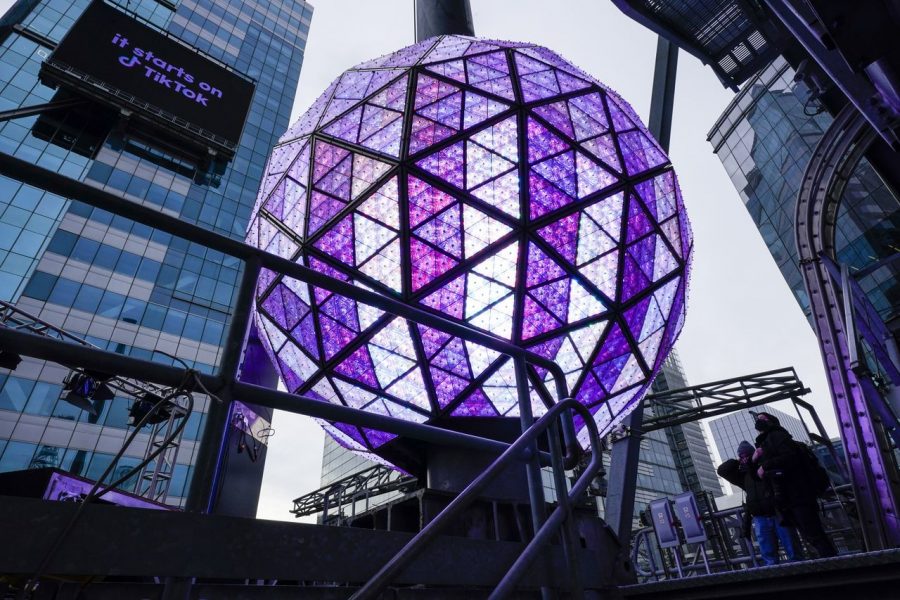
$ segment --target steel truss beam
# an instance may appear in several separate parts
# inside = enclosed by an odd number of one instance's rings
[[[692,386],[648,395],[645,399],[646,403],[654,408],[654,415],[644,421],[641,431],[645,433],[684,423],[717,416],[782,400],[797,400],[810,392],[797,377],[794,369],[789,367],[780,369]]]
[[[342,506],[371,498],[394,491],[400,490],[415,484],[417,478],[403,475],[394,470],[382,465],[377,465],[348,476],[293,500],[294,507],[290,512],[297,517],[323,512],[323,522],[327,521],[327,512],[332,509],[340,510]]]

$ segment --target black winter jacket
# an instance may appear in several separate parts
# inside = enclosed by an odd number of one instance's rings
[[[774,487],[780,486],[784,494],[786,502],[792,505],[806,504],[816,501],[815,487],[810,481],[808,466],[789,432],[780,426],[775,426],[769,430],[762,432],[756,439],[756,446],[763,451],[759,461],[755,463],[756,467],[762,466],[764,470],[764,478],[772,482]]]
[[[740,471],[740,462],[736,459],[730,459],[721,464],[717,470],[718,475],[730,483],[744,490],[746,494],[745,505],[747,510],[751,516],[774,516],[776,512],[773,492],[770,485],[758,477],[755,472],[757,467],[750,462],[744,471]]]

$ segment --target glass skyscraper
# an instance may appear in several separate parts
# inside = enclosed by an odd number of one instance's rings
[[[795,81],[795,73],[783,58],[778,58],[747,83],[730,104],[709,134],[709,140],[722,162],[790,288],[804,312],[809,315],[809,302],[798,263],[795,236],[795,213],[797,196],[806,167],[816,146],[834,119],[811,95],[809,88],[801,81]],[[900,314],[900,261],[884,261],[895,254],[900,246],[900,203],[868,162],[863,158],[845,191],[836,218],[835,245],[837,260],[848,265],[853,274],[866,270],[857,280],[886,324]]]
[[[716,448],[722,461],[736,457],[737,448],[741,441],[747,440],[752,444],[759,434],[754,427],[754,419],[748,410],[742,410],[708,421]],[[806,429],[801,421],[795,417],[768,406],[761,406],[754,412],[766,412],[777,417],[781,426],[785,428],[795,440],[805,443],[809,443],[810,439]]]
[[[236,154],[224,169],[209,168],[114,110],[96,106],[61,109],[0,123],[0,150],[237,239],[243,239],[270,150],[288,126],[313,8],[302,0],[247,1],[235,0],[141,0],[117,3],[121,9],[196,48],[216,62],[255,79],[256,89]],[[201,372],[211,372],[219,361],[241,270],[241,262],[92,207],[31,188],[12,179],[0,178],[0,298],[102,348],[136,357],[174,363],[156,350],[175,356]],[[106,402],[96,417],[58,400],[67,368],[25,358],[15,371],[0,370],[0,472],[53,465],[93,478],[101,473],[124,441],[129,401],[121,398]],[[0,51],[0,111],[48,103],[66,93],[44,86],[37,76],[42,63],[88,5],[88,0],[19,0],[2,19]],[[168,502],[183,505],[206,409],[204,399],[191,415],[178,456]],[[147,442],[139,438],[119,466],[126,470],[139,461]]]

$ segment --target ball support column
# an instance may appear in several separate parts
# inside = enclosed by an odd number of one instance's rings
[[[605,512],[605,520],[616,533],[622,545],[623,553],[626,557],[630,554],[630,542],[632,530],[637,473],[640,456],[641,426],[643,418],[644,404],[642,400],[623,423],[625,434],[613,441],[610,462],[610,477]],[[678,54],[678,47],[665,38],[658,37],[648,128],[663,148],[668,153],[670,139]]]

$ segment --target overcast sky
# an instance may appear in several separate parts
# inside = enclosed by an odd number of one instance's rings
[[[810,398],[833,435],[837,432],[815,338],[735,190],[705,136],[734,94],[723,88],[711,70],[682,52],[679,61],[670,157],[679,176],[694,231],[695,250],[686,324],[677,347],[691,385],[793,365],[802,381],[813,390]],[[538,43],[555,50],[623,95],[646,120],[648,114],[656,36],[622,15],[610,2],[593,0],[471,0],[477,36]],[[301,115],[336,76],[356,64],[414,42],[412,0],[317,0],[292,120]],[[310,419],[278,412],[274,422],[276,434],[271,440],[259,510],[263,518],[289,518],[290,499],[319,486],[323,433]]]

